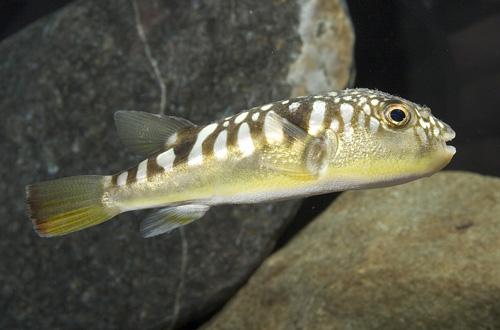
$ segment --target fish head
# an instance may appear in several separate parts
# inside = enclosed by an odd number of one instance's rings
[[[433,116],[430,109],[407,100],[384,93],[375,91],[367,91],[368,96],[353,98],[348,108],[353,110],[350,116],[342,115],[342,105],[339,111],[339,119],[349,117],[349,122],[343,122],[338,134],[338,150],[330,165],[331,175],[341,174],[346,177],[359,178],[360,184],[364,187],[373,183],[372,187],[381,187],[410,181],[422,177],[429,176],[446,166],[450,161],[455,153],[455,147],[446,144],[455,137],[455,133],[450,126]]]

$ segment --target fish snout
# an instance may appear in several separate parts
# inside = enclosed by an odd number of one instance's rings
[[[441,130],[441,134],[440,135],[443,140],[443,142],[446,152],[450,154],[450,156],[453,156],[456,152],[456,147],[452,146],[445,143],[448,142],[454,139],[456,135],[455,131],[448,125],[442,122],[440,123],[444,126]]]

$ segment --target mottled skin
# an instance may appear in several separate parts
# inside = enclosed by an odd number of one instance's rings
[[[171,207],[149,218],[143,228],[144,236],[153,236],[172,229],[201,217],[211,205],[265,202],[345,190],[379,187],[403,183],[432,174],[445,166],[451,159],[456,149],[446,144],[455,134],[451,128],[431,115],[429,109],[395,96],[367,89],[351,89],[331,93],[295,98],[253,108],[204,127],[196,126],[185,121],[140,114],[135,112],[120,112],[128,129],[123,129],[122,120],[117,120],[117,127],[124,141],[131,141],[142,136],[148,121],[163,120],[169,133],[164,135],[156,154],[130,169],[111,176],[98,177],[98,196],[91,202],[99,205],[90,212],[76,212],[70,206],[45,214],[41,212],[49,201],[44,200],[42,193],[36,193],[45,183],[36,184],[28,188],[28,203],[35,228],[41,235],[60,235],[96,224],[124,211],[147,208]],[[134,130],[134,116],[143,116],[136,125],[142,129]],[[68,214],[82,214],[68,221]],[[60,189],[61,182],[47,190]],[[147,137],[154,139],[154,131]],[[100,221],[87,220],[91,216]]]

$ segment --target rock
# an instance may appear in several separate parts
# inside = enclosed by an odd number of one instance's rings
[[[311,93],[326,92],[337,89],[341,86],[351,85],[354,80],[353,48],[354,44],[354,34],[347,8],[345,1],[317,0],[299,0],[300,16],[298,31],[302,42],[300,54],[291,65],[287,79],[292,87],[292,95],[303,95]]]
[[[278,237],[297,210],[300,200],[273,204],[214,208],[203,220],[169,234],[146,240],[138,232],[139,222],[147,213],[137,212],[122,215],[102,225],[61,238],[43,239],[34,234],[24,206],[24,186],[33,182],[80,174],[110,174],[136,164],[140,159],[132,155],[121,144],[113,126],[113,114],[116,110],[129,109],[166,113],[204,124],[248,108],[289,97],[296,87],[305,93],[321,91],[300,87],[308,81],[289,81],[290,68],[301,55],[302,36],[298,29],[305,14],[310,30],[322,26],[318,41],[325,42],[325,36],[335,36],[337,43],[350,49],[329,49],[322,55],[320,48],[312,52],[319,57],[317,65],[338,76],[329,80],[329,90],[345,87],[352,65],[352,29],[344,6],[330,7],[344,12],[328,14],[324,6],[308,6],[312,19],[294,2],[272,1],[154,1],[150,0],[106,1],[78,1],[51,16],[44,18],[0,44],[0,137],[2,153],[0,209],[0,248],[2,288],[0,298],[4,305],[0,328],[66,329],[71,328],[118,329],[174,328],[203,318],[223,304],[272,250]],[[315,26],[316,12],[310,8],[323,10]],[[343,58],[337,65],[332,65],[334,57]],[[332,34],[339,25],[342,35]]]
[[[500,238],[500,179],[463,172],[441,172],[431,177],[400,186],[374,190],[346,192],[285,247],[267,259],[234,298],[202,329],[463,329],[500,329],[500,323]]]

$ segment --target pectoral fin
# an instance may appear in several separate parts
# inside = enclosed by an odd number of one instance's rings
[[[123,143],[131,150],[141,155],[148,156],[159,152],[169,147],[169,140],[178,132],[182,129],[195,126],[195,125],[187,120],[181,118],[161,115],[138,111],[128,111],[122,110],[115,113],[114,118],[117,131]]]
[[[143,237],[147,238],[170,232],[177,228],[192,222],[200,218],[209,210],[210,206],[199,204],[187,204],[189,205],[172,206],[155,211],[148,216],[141,222],[140,229]]]
[[[338,148],[338,141],[336,133],[330,129],[325,130],[313,137],[300,127],[283,118],[275,113],[271,113],[267,116],[265,125],[266,133],[266,137],[272,137],[267,139],[267,145],[261,152],[263,165],[274,170],[286,173],[290,175],[300,176],[305,179],[312,179],[323,173],[328,164],[333,160]]]

